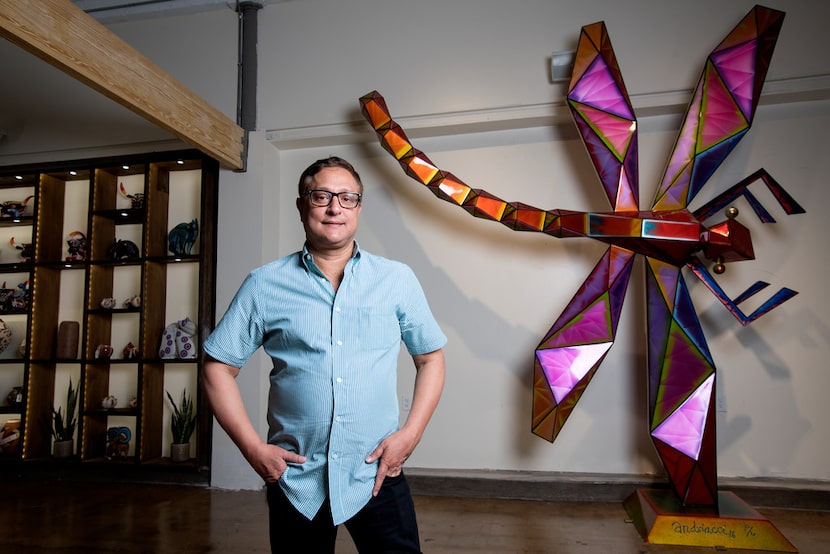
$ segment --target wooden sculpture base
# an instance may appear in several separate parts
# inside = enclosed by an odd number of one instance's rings
[[[796,548],[780,533],[770,521],[731,492],[718,492],[718,509],[684,507],[671,490],[639,489],[625,500],[624,507],[646,543],[774,551],[779,552],[799,552]]]

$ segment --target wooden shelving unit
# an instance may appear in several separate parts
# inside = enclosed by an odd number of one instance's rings
[[[213,326],[218,163],[194,150],[144,155],[0,168],[0,207],[13,206],[30,196],[24,211],[17,216],[0,216],[0,284],[16,297],[12,307],[3,305],[0,290],[0,317],[12,331],[11,343],[0,355],[0,425],[19,419],[19,444],[6,444],[0,453],[0,464],[37,465],[61,464],[66,467],[119,468],[132,474],[142,471],[178,474],[185,470],[208,477],[212,418],[199,386],[199,370],[204,357],[199,341]],[[185,388],[197,404],[198,422],[191,444],[191,460],[174,464],[170,459],[170,404],[165,393],[177,400]],[[80,392],[74,455],[68,459],[53,459],[51,432],[52,408],[63,405],[69,380]],[[187,318],[196,323],[196,356],[184,359],[163,359],[158,352],[165,327]],[[170,229],[194,219],[198,221],[198,237],[190,253],[173,253],[167,248]],[[58,358],[58,330],[62,321],[78,321],[80,330],[76,357]],[[108,450],[107,429],[121,427],[129,429],[130,445],[117,456]],[[78,230],[86,236],[86,255],[81,259],[70,259],[67,238]],[[136,247],[132,255],[114,255],[114,242],[127,241]],[[22,387],[22,403],[10,403],[5,396],[15,387]],[[111,345],[113,352],[109,359],[96,355],[100,345]],[[109,395],[118,398],[117,407],[105,409],[101,403]],[[126,357],[121,353],[129,343],[138,348],[138,356]],[[114,298],[114,307],[101,302]],[[136,306],[126,302],[137,296]]]

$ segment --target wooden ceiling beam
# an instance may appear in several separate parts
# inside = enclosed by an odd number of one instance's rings
[[[0,0],[0,36],[23,48],[217,160],[225,167],[235,170],[244,170],[244,130],[224,114],[187,88],[109,30],[68,0]]]

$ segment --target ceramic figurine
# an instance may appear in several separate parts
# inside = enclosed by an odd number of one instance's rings
[[[144,201],[144,194],[142,193],[128,194],[125,187],[124,187],[123,183],[119,183],[119,189],[122,196],[130,200],[132,210],[133,209],[142,209]]]
[[[6,288],[6,283],[5,280],[0,288],[0,313],[4,313],[12,311],[12,301],[15,290],[13,289]]]
[[[33,257],[33,247],[32,243],[16,244],[14,237],[11,237],[9,244],[16,249],[20,251],[19,253],[20,257],[23,261],[30,262]]]
[[[29,284],[28,280],[17,285],[17,287],[12,294],[11,305],[12,303],[12,309],[19,311],[28,309],[30,295]]]
[[[129,298],[124,301],[124,304],[126,308],[136,309],[140,308],[141,304],[141,298],[138,294],[134,296]]]
[[[191,222],[187,223],[183,222],[178,224],[170,231],[168,245],[169,250],[175,255],[190,255],[199,231],[197,219],[194,218]]]
[[[110,427],[107,431],[107,438],[106,459],[120,458],[127,459],[129,451],[129,443],[131,439],[131,430],[127,427]]]
[[[178,321],[167,326],[163,333],[159,353],[159,357],[163,359],[194,359],[197,354],[197,346],[195,337],[196,333],[196,325],[188,316],[185,319]]]
[[[4,352],[8,347],[11,341],[12,335],[12,329],[0,318],[0,353]]]
[[[116,239],[108,249],[107,254],[109,258],[115,260],[136,259],[140,257],[140,253],[138,247],[134,242],[127,240],[120,240]]]
[[[177,357],[175,343],[175,339],[177,327],[176,322],[167,326],[162,333],[161,342],[159,350],[159,357],[162,359],[176,359]]]
[[[68,254],[66,257],[66,261],[82,261],[86,260],[87,250],[87,240],[85,234],[80,231],[73,231],[67,236],[66,241],[68,248]]]
[[[118,398],[112,395],[108,395],[102,399],[101,403],[101,407],[106,410],[108,410],[116,408],[118,404]]]
[[[16,218],[24,215],[28,202],[34,196],[30,195],[22,201],[5,201],[0,204],[0,218]]]
[[[111,309],[115,308],[116,304],[116,299],[112,297],[106,297],[101,300],[100,305],[102,308],[107,309]]]
[[[96,349],[94,355],[94,359],[108,359],[112,356],[113,350],[112,345],[100,344]]]
[[[17,386],[12,388],[6,398],[9,405],[14,408],[22,406],[23,400],[22,386]]]
[[[6,454],[13,454],[18,452],[20,435],[20,419],[13,419],[5,422],[0,430],[0,451]]]
[[[28,306],[29,302],[29,296],[28,281],[18,284],[16,288],[7,288],[5,280],[0,288],[0,313],[25,310]]]
[[[124,359],[135,359],[139,357],[139,350],[137,346],[133,345],[130,341],[122,350],[122,354]]]
[[[59,324],[55,352],[56,359],[65,360],[73,360],[77,358],[80,338],[80,323],[77,321],[63,321]]]
[[[132,397],[128,404],[128,407],[131,409],[135,409],[137,406],[137,399],[136,397]]]

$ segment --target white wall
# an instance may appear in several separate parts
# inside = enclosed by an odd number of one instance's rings
[[[585,0],[575,3],[528,0],[298,0],[267,5],[259,14],[259,132],[254,134],[247,173],[222,172],[220,187],[218,311],[223,311],[247,269],[298,249],[303,239],[293,202],[297,174],[314,159],[335,153],[355,161],[367,187],[359,238],[365,249],[408,262],[419,277],[447,336],[448,378],[444,398],[410,466],[423,468],[520,470],[634,474],[663,473],[647,436],[645,417],[645,322],[642,266],[635,269],[615,346],[553,446],[530,433],[532,351],[604,251],[599,243],[515,232],[444,203],[402,173],[397,164],[374,140],[359,114],[357,97],[373,89],[381,90],[397,118],[413,126],[416,145],[471,186],[543,208],[603,210],[608,208],[586,155],[571,126],[558,118],[563,86],[549,83],[549,55],[574,48],[581,25],[604,19],[636,108],[649,116],[640,118],[641,194],[646,210],[676,133],[680,105],[696,82],[704,57],[753,5],[754,1],[638,1]],[[741,220],[753,233],[757,261],[733,265],[719,280],[733,296],[759,278],[801,292],[794,299],[745,329],[690,275],[692,294],[718,368],[718,392],[726,409],[718,414],[718,472],[724,476],[830,479],[829,404],[823,397],[830,388],[830,302],[823,286],[829,255],[820,241],[830,234],[830,223],[823,213],[830,199],[821,161],[828,148],[830,64],[823,41],[830,3],[817,0],[778,2],[787,15],[768,77],[767,90],[794,93],[765,101],[750,132],[694,202],[696,207],[759,167],[765,167],[809,210],[806,215],[786,217],[759,186],[755,191],[780,222],[762,227],[743,203]],[[235,74],[230,55],[209,45],[217,40],[228,48],[236,35],[235,16],[213,14],[111,25],[113,30],[228,114],[233,114]],[[260,483],[219,430],[214,437],[213,484],[229,488],[256,488]],[[263,433],[267,361],[257,357],[248,364],[240,381],[250,414]],[[411,363],[402,357],[400,393],[406,395],[412,379]]]
[[[645,388],[645,322],[642,266],[636,266],[615,345],[554,446],[530,434],[532,350],[579,287],[605,248],[587,240],[559,240],[540,234],[517,233],[491,222],[477,219],[441,200],[400,172],[396,162],[375,144],[292,150],[282,152],[282,180],[287,184],[309,160],[335,152],[357,161],[367,189],[359,239],[367,249],[405,261],[415,269],[450,340],[446,350],[449,373],[445,395],[429,431],[408,464],[423,468],[496,469],[640,474],[662,472],[647,436]],[[719,370],[718,390],[724,411],[718,414],[719,473],[726,476],[828,479],[827,431],[822,422],[830,415],[823,393],[830,383],[823,360],[828,353],[828,302],[823,283],[829,257],[816,241],[830,230],[821,209],[830,199],[814,157],[829,146],[821,131],[830,123],[830,102],[761,108],[751,135],[738,147],[701,196],[699,204],[760,167],[767,167],[808,210],[806,215],[786,217],[768,193],[756,186],[756,194],[780,221],[778,225],[760,225],[742,200],[737,204],[755,239],[756,262],[732,265],[719,280],[733,297],[759,278],[771,283],[770,291],[787,285],[802,294],[748,327],[743,328],[693,276],[687,275],[695,302]],[[502,197],[539,206],[585,210],[605,206],[579,142],[556,138],[550,129],[531,129],[423,139],[416,144],[440,167],[448,169],[472,186],[484,188]],[[640,122],[644,197],[651,198],[656,170],[675,134],[663,117]],[[291,204],[293,189],[283,188],[281,249],[287,253],[302,240]],[[411,383],[410,364],[402,362],[402,382]]]
[[[550,53],[575,49],[581,25],[605,21],[631,96],[690,89],[698,79],[704,58],[757,2],[753,0],[694,0],[584,0],[579,2],[538,0],[300,0],[266,6],[260,13],[260,126],[267,130],[323,125],[357,119],[354,99],[375,88],[392,100],[399,117],[533,105],[561,100],[563,88],[549,83],[548,60]],[[768,80],[828,74],[827,56],[812,54],[826,51],[825,35],[830,6],[822,0],[790,0],[764,4],[788,12]]]
[[[594,2],[568,3],[488,0],[483,2],[343,0],[269,5],[261,14],[260,123],[281,153],[283,193],[280,252],[292,252],[303,240],[290,201],[296,176],[311,160],[337,152],[359,165],[367,190],[359,240],[370,250],[406,261],[415,269],[450,340],[446,350],[449,373],[445,395],[429,431],[408,464],[424,468],[495,469],[639,474],[663,472],[647,436],[645,389],[645,322],[642,266],[635,271],[615,346],[553,446],[530,433],[532,351],[605,249],[598,243],[514,232],[492,222],[478,220],[436,197],[401,172],[397,164],[375,141],[352,143],[354,136],[341,129],[349,121],[362,133],[357,97],[375,88],[384,94],[395,117],[413,123],[416,146],[472,186],[544,208],[608,209],[581,143],[574,139],[571,123],[473,133],[455,133],[450,123],[433,132],[422,120],[496,116],[560,102],[564,87],[550,83],[546,64],[552,52],[573,49],[581,25],[604,19],[632,97],[658,113],[661,93],[687,100],[707,54],[752,6],[754,2]],[[821,394],[830,384],[822,359],[828,354],[828,301],[822,285],[829,255],[814,242],[829,231],[820,209],[829,200],[815,156],[828,147],[829,102],[825,101],[763,106],[752,130],[700,195],[697,206],[760,167],[766,167],[808,210],[808,215],[786,217],[760,186],[754,191],[779,219],[779,225],[759,225],[744,202],[738,205],[755,238],[756,262],[733,265],[720,281],[733,297],[757,279],[801,291],[794,300],[744,329],[693,276],[688,279],[717,364],[722,411],[718,415],[719,474],[726,476],[830,479],[826,402]],[[829,61],[812,55],[830,6],[820,2],[786,2],[787,15],[767,81],[775,83],[830,73]],[[640,119],[641,193],[646,210],[676,135],[680,112],[672,106],[668,115]],[[411,363],[401,360],[402,396],[411,380]]]

